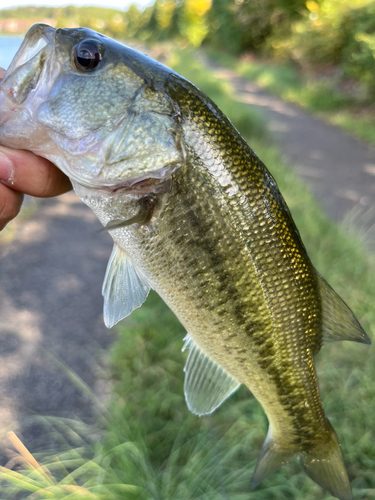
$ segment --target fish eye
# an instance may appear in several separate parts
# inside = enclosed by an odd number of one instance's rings
[[[99,64],[102,59],[103,55],[103,50],[102,46],[99,42],[94,39],[87,39],[82,41],[77,45],[75,46],[73,54],[73,60],[75,67],[79,70],[83,72],[91,71],[95,69]]]

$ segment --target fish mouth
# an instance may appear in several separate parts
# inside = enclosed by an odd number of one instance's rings
[[[12,61],[1,83],[0,88],[3,93],[13,104],[20,105],[26,101],[32,91],[36,89],[45,65],[45,62],[52,50],[56,30],[48,25],[42,24],[35,24],[28,31],[20,47]]]

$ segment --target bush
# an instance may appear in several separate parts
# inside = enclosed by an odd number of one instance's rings
[[[303,15],[303,19],[293,24],[291,34],[287,39],[283,39],[277,34],[270,40],[269,47],[274,53],[286,57],[290,57],[304,67],[321,68],[325,66],[336,66],[339,77],[354,78],[362,84],[365,92],[365,97],[369,98],[375,96],[375,80],[373,76],[375,72],[375,4],[366,0],[344,0],[326,0],[320,5],[313,1],[306,2],[309,11]]]

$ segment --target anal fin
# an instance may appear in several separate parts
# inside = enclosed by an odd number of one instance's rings
[[[371,343],[369,338],[350,309],[346,304],[320,275],[318,275],[318,282],[321,296],[323,325],[322,332],[322,339],[323,343],[347,340],[367,344]]]
[[[265,440],[252,477],[250,485],[250,489],[255,489],[257,485],[263,481],[266,477],[276,471],[282,466],[288,463],[296,453],[296,449],[284,449],[278,446],[276,442],[273,439],[271,429],[269,428],[267,436]]]
[[[227,399],[239,386],[239,382],[232,377],[219,365],[214,361],[197,346],[188,334],[183,350],[188,348],[189,352],[184,370],[185,374],[184,390],[186,402],[188,407],[191,412],[200,416],[211,413]]]
[[[141,306],[147,297],[150,290],[150,286],[142,275],[136,271],[126,253],[115,243],[108,263],[103,285],[102,292],[104,299],[104,322],[108,329],[127,316],[136,308]]]

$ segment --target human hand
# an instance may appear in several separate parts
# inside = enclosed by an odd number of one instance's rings
[[[52,197],[61,194],[70,190],[72,186],[67,176],[48,160],[40,157],[28,151],[22,150],[14,150],[0,146],[0,231],[19,213],[23,198],[23,194],[26,194],[37,197]],[[0,68],[0,79],[4,77],[5,71]]]

